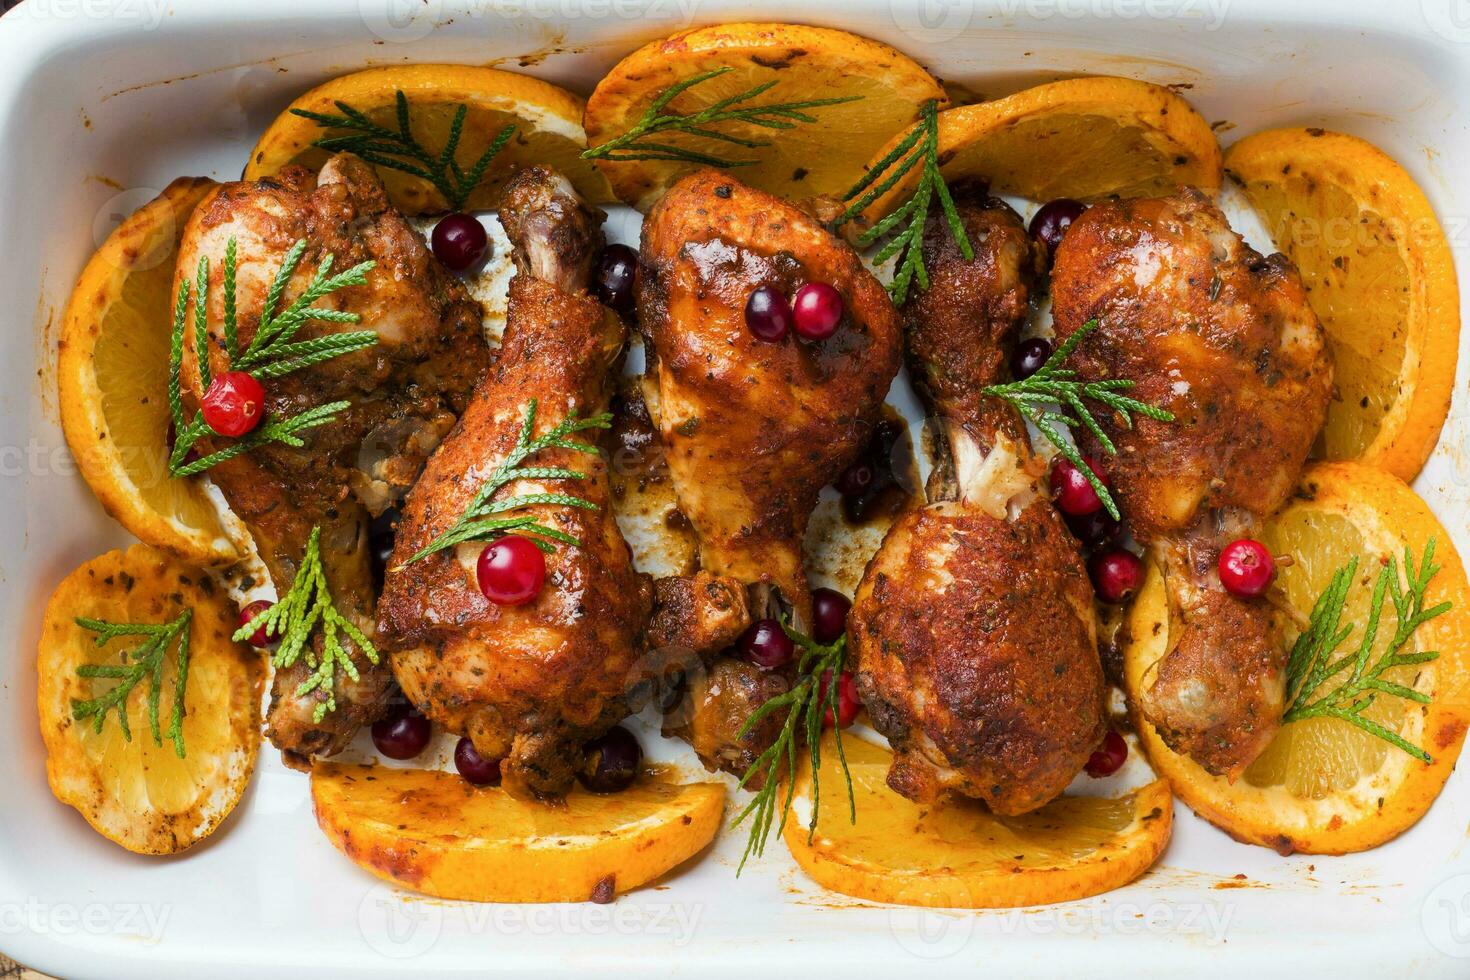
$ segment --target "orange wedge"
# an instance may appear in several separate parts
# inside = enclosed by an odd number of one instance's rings
[[[326,82],[301,96],[273,121],[253,150],[243,176],[248,180],[271,176],[292,163],[319,170],[330,154],[312,144],[319,138],[344,135],[289,111],[299,109],[330,115],[339,115],[339,101],[365,114],[373,123],[397,132],[397,92],[402,91],[409,102],[411,134],[427,152],[438,155],[448,143],[451,126],[460,105],[468,107],[455,159],[464,167],[474,164],[507,124],[516,126],[514,136],[493,159],[465,208],[472,210],[494,208],[506,179],[532,163],[551,167],[567,177],[587,200],[600,203],[613,199],[606,182],[592,165],[579,158],[586,145],[582,124],[583,102],[577,95],[540,79],[492,68],[461,65],[418,64],[367,69]],[[430,181],[379,165],[391,202],[407,215],[448,211],[451,205]]]
[[[764,128],[738,119],[713,122],[706,127],[731,137],[771,144],[749,148],[671,130],[650,135],[650,141],[742,164],[732,171],[749,185],[793,199],[843,195],[862,175],[865,164],[879,147],[917,120],[921,104],[932,99],[947,104],[943,88],[923,67],[890,46],[839,30],[789,24],[739,23],[689,30],[646,45],[621,60],[599,83],[588,100],[585,122],[589,146],[597,147],[627,133],[666,89],[702,73],[724,70],[723,74],[687,88],[670,103],[667,111],[692,114],[768,82],[773,86],[739,107],[827,99],[856,97],[855,101],[803,110],[818,121],[797,123],[789,129]],[[597,160],[620,200],[645,212],[678,178],[698,167],[697,163],[657,159],[615,160]]]
[[[998,817],[973,800],[953,799],[932,805],[915,804],[888,789],[885,780],[892,756],[887,749],[853,738],[844,741],[855,797],[857,822],[850,822],[847,795],[830,732],[821,752],[819,825],[809,842],[811,775],[807,766],[798,777],[795,806],[782,834],[796,862],[821,886],[857,898],[905,905],[964,908],[1006,908],[1075,900],[1123,887],[1143,874],[1161,854],[1172,832],[1172,803],[1167,784],[1161,779],[1118,798],[1062,797],[1035,812],[1017,817]]]
[[[1294,260],[1307,287],[1309,301],[1322,323],[1335,361],[1336,393],[1317,449],[1326,459],[1359,461],[1384,468],[1409,482],[1415,477],[1435,445],[1449,409],[1459,345],[1459,294],[1453,259],[1446,237],[1425,195],[1401,166],[1371,144],[1352,136],[1314,128],[1270,130],[1241,140],[1226,154],[1225,165],[1264,220],[1277,248]]]
[[[77,568],[57,587],[46,608],[37,661],[38,707],[51,788],[60,801],[77,809],[99,833],[129,850],[144,854],[166,854],[184,850],[213,833],[238,803],[253,771],[260,739],[260,705],[265,666],[259,653],[230,639],[237,626],[236,606],[206,573],[142,544],[125,551],[112,551]],[[148,681],[139,682],[125,697],[127,734],[113,711],[103,715],[100,730],[92,717],[74,718],[73,703],[101,697],[120,682],[78,675],[84,665],[124,666],[147,638],[118,636],[97,647],[97,634],[76,624],[78,617],[121,623],[163,624],[174,621],[186,609],[191,609],[182,758],[168,735],[178,676],[177,643],[162,658],[159,741],[155,742],[149,726]]]
[[[1364,715],[1431,753],[1433,761],[1426,765],[1396,747],[1336,718],[1313,718],[1285,725],[1265,752],[1233,784],[1208,774],[1191,760],[1170,750],[1140,712],[1134,712],[1140,740],[1155,768],[1192,809],[1239,840],[1291,852],[1338,854],[1373,848],[1405,831],[1429,809],[1456,763],[1470,715],[1470,584],[1448,533],[1411,489],[1389,473],[1357,463],[1319,463],[1308,468],[1296,497],[1267,525],[1262,538],[1275,555],[1291,555],[1294,563],[1280,570],[1278,582],[1292,608],[1305,618],[1335,570],[1359,556],[1359,572],[1341,621],[1359,625],[1338,654],[1357,648],[1374,580],[1389,555],[1401,559],[1407,546],[1418,561],[1428,539],[1435,539],[1434,561],[1443,567],[1429,585],[1425,608],[1448,599],[1453,610],[1419,627],[1405,651],[1436,650],[1440,657],[1422,665],[1396,668],[1388,679],[1433,697],[1428,705],[1381,695]],[[1152,568],[1125,624],[1130,640],[1123,655],[1126,687],[1134,702],[1150,681],[1150,670],[1169,648],[1170,618],[1164,583]],[[1385,606],[1378,650],[1396,622],[1391,602]]]
[[[108,513],[141,540],[193,562],[214,565],[236,561],[240,555],[199,479],[172,479],[167,472],[167,435],[171,419],[166,398],[173,308],[172,285],[177,247],[189,215],[216,185],[204,178],[181,178],[118,226],[86,265],[71,295],[62,322],[58,368],[61,416],[65,437],[83,476]]]
[[[318,823],[334,845],[353,861],[376,876],[439,898],[492,902],[604,901],[653,880],[706,848],[721,824],[725,787],[716,783],[678,784],[664,774],[648,771],[624,792],[600,796],[577,788],[559,805],[523,801],[497,788],[476,788],[457,775],[436,771],[322,763],[312,771],[312,794]]]
[[[1221,186],[1221,155],[1212,127],[1185,100],[1166,88],[1125,78],[1089,77],[1043,84],[999,99],[950,109],[938,115],[938,140],[942,174],[949,183],[972,177],[987,180],[994,192],[1043,202],[1062,197],[1090,201],[1109,196],[1145,196],[1167,194],[1183,183],[1213,193]],[[868,210],[870,215],[884,215],[911,194],[920,174],[916,167]],[[873,167],[903,138],[901,133],[872,158]]]

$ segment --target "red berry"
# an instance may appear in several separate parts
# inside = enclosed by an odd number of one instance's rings
[[[501,779],[500,760],[487,760],[476,750],[472,741],[465,736],[457,743],[454,758],[456,769],[465,780],[476,786],[499,786]]]
[[[620,313],[630,313],[635,305],[635,286],[637,275],[637,253],[627,245],[611,244],[604,249],[594,277],[595,290],[599,300],[602,304]]]
[[[201,401],[201,410],[205,421],[214,432],[229,437],[243,436],[256,428],[263,417],[265,392],[260,382],[245,372],[231,371],[214,376]]]
[[[1100,509],[1090,514],[1073,516],[1064,514],[1064,521],[1073,534],[1084,546],[1095,549],[1101,548],[1117,540],[1122,530],[1122,524]]]
[[[431,247],[434,254],[445,267],[456,272],[466,271],[478,264],[487,252],[488,238],[485,229],[475,217],[458,212],[445,215],[435,226],[431,234]]]
[[[1049,255],[1054,255],[1068,228],[1086,210],[1086,206],[1078,201],[1065,198],[1059,198],[1044,205],[1034,214],[1029,225],[1029,234],[1044,245]]]
[[[430,742],[433,727],[426,717],[411,711],[392,714],[374,723],[371,727],[371,734],[375,747],[383,755],[396,760],[411,759],[421,754]]]
[[[239,626],[243,627],[259,615],[272,607],[275,603],[265,600],[254,600],[241,609],[238,618]],[[255,630],[248,640],[254,646],[260,648],[266,647],[270,641],[264,623]]]
[[[1275,573],[1275,562],[1265,545],[1253,539],[1240,539],[1230,543],[1222,550],[1218,560],[1218,570],[1221,583],[1228,592],[1240,598],[1255,598],[1265,593],[1272,583]]]
[[[777,342],[783,339],[791,328],[793,316],[791,308],[786,298],[778,288],[767,285],[758,288],[751,293],[745,308],[745,318],[748,329],[757,339],[768,342]]]
[[[818,282],[804,284],[796,293],[792,305],[794,328],[798,335],[808,340],[817,341],[828,339],[836,330],[845,309],[841,294],[830,284]]]
[[[853,673],[843,670],[839,676],[836,707],[838,727],[845,728],[852,724],[859,712],[861,705]],[[831,679],[831,671],[823,671],[820,684],[820,697],[824,706],[828,701]],[[825,707],[823,723],[824,727],[832,727],[834,722],[831,705]]]
[[[837,490],[844,496],[861,496],[871,487],[876,477],[876,472],[870,461],[860,459],[848,467],[838,478],[834,485]]]
[[[622,726],[617,726],[584,746],[584,763],[576,775],[583,786],[594,793],[615,793],[626,789],[637,777],[642,761],[642,750],[635,736]]]
[[[1066,515],[1079,516],[1093,513],[1102,508],[1101,499],[1084,474],[1069,460],[1059,455],[1054,460],[1051,468],[1049,481],[1054,501],[1059,509]],[[1110,483],[1100,462],[1090,457],[1084,457],[1084,462],[1103,486],[1107,487]]]
[[[1124,602],[1134,594],[1141,583],[1143,570],[1141,560],[1131,552],[1123,549],[1115,549],[1096,553],[1088,562],[1088,570],[1098,597],[1107,603],[1116,604]]]
[[[846,619],[852,604],[848,598],[839,592],[826,588],[818,588],[812,592],[813,623],[812,636],[817,643],[826,645],[835,643],[846,631]]]
[[[1091,777],[1102,778],[1117,772],[1127,759],[1128,751],[1127,743],[1117,731],[1109,730],[1097,750],[1092,754],[1084,767],[1084,771]]]
[[[1031,338],[1018,344],[1012,355],[1011,362],[1012,374],[1015,380],[1023,380],[1033,375],[1043,366],[1053,353],[1053,345],[1045,338]]]
[[[522,605],[533,600],[543,588],[546,570],[544,553],[527,538],[517,535],[507,535],[487,545],[480,555],[477,566],[477,578],[480,589],[487,599],[499,605],[508,606]]]
[[[795,644],[776,619],[761,619],[753,622],[737,640],[737,646],[745,660],[767,670],[778,669],[792,660],[795,654]]]

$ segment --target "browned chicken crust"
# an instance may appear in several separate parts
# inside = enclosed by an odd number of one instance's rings
[[[212,369],[223,372],[223,262],[227,241],[237,239],[238,325],[242,349],[256,335],[269,282],[294,242],[305,237],[309,245],[280,306],[295,300],[324,256],[333,254],[335,272],[372,258],[367,284],[335,292],[315,305],[360,313],[360,324],[307,323],[295,337],[304,340],[346,330],[375,329],[378,345],[267,382],[266,417],[283,417],[336,399],[352,401],[338,422],[307,432],[302,449],[271,444],[213,468],[209,475],[247,526],[279,594],[290,588],[312,527],[321,526],[321,555],[337,607],[372,637],[374,596],[366,532],[367,515],[381,511],[412,484],[429,453],[452,424],[488,363],[479,304],[433,258],[423,240],[390,205],[375,171],[356,157],[344,154],[331,159],[319,175],[293,166],[271,180],[225,184],[192,217],[183,238],[175,280],[193,280],[200,257],[210,259],[209,331]],[[324,695],[295,693],[310,671],[304,660],[274,676],[267,732],[289,763],[303,768],[312,756],[334,754],[361,726],[379,717],[392,683],[386,663],[375,667],[353,650],[360,680],[339,677],[335,710],[316,723],[312,715]],[[187,395],[197,404],[199,375],[192,334],[185,341],[184,378]]]
[[[1074,362],[1083,378],[1124,377],[1137,383],[1129,394],[1172,411],[1174,423],[1139,419],[1131,431],[1109,416],[1100,420],[1120,450],[1108,463],[1117,497],[1136,537],[1150,545],[1166,576],[1174,625],[1172,644],[1143,699],[1142,710],[1169,745],[1216,774],[1234,778],[1264,749],[1278,729],[1284,705],[1285,648],[1277,618],[1268,602],[1239,600],[1223,590],[1215,568],[1220,548],[1247,535],[1285,502],[1324,419],[1332,387],[1332,367],[1321,330],[1294,267],[1281,254],[1264,257],[1247,246],[1202,193],[1186,188],[1171,197],[1098,203],[1072,224],[1058,250],[1052,277],[1056,331],[1064,339],[1094,317],[1101,325],[1079,348]]]
[[[660,434],[681,510],[692,524],[702,568],[752,587],[752,614],[767,617],[786,609],[799,625],[810,620],[810,592],[802,566],[802,539],[820,490],[862,452],[900,362],[898,318],[881,284],[867,271],[857,253],[804,210],[716,171],[703,169],[680,180],[649,213],[642,230],[638,313],[650,358],[644,381],[646,403]],[[687,702],[665,730],[689,740],[707,766],[742,775],[780,727],[777,717],[742,739],[738,733],[755,708],[787,688],[788,678],[726,658],[689,678]],[[790,336],[777,344],[757,340],[746,327],[744,310],[751,292],[768,284],[789,297],[808,281],[831,283],[842,296],[846,311],[834,335],[816,344]]]
[[[1093,598],[1077,545],[1038,486],[1039,471],[1019,418],[1002,402],[980,393],[984,386],[1006,380],[1009,354],[1026,319],[1036,254],[1017,214],[973,188],[956,188],[957,205],[976,256],[967,262],[940,216],[930,219],[923,246],[932,287],[912,297],[903,312],[915,379],[934,413],[949,422],[947,479],[930,482],[931,494],[949,498],[907,514],[894,524],[866,571],[849,618],[849,639],[857,661],[859,690],[876,726],[896,750],[887,783],[912,800],[931,801],[947,789],[983,800],[999,814],[1027,813],[1061,794],[1103,737],[1104,683],[1096,649]]]
[[[500,606],[485,598],[477,584],[475,564],[484,542],[469,542],[408,565],[407,559],[456,522],[485,479],[514,447],[529,400],[538,399],[535,435],[551,430],[572,412],[583,418],[606,410],[612,393],[612,371],[627,337],[621,321],[586,292],[587,272],[601,245],[600,216],[579,203],[566,180],[542,168],[532,168],[512,178],[500,213],[516,250],[518,272],[512,280],[504,341],[495,367],[479,387],[459,424],[431,459],[405,508],[379,609],[379,630],[404,693],[431,718],[471,739],[484,758],[500,759],[505,785],[513,792],[554,798],[569,790],[585,742],[626,716],[625,692],[638,676],[641,635],[652,604],[652,584],[635,572],[610,506],[605,456],[555,448],[536,455],[534,465],[583,471],[586,480],[520,480],[500,490],[501,497],[530,493],[572,494],[594,503],[595,511],[556,503],[531,506],[523,512],[579,540],[580,546],[557,545],[547,559],[545,587],[535,599],[523,606]],[[594,442],[596,430],[580,436]]]

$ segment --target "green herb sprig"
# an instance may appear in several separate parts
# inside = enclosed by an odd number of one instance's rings
[[[919,184],[907,201],[859,236],[858,243],[866,247],[888,237],[887,242],[872,259],[880,264],[897,254],[901,256],[888,289],[895,303],[904,303],[913,282],[923,289],[928,289],[929,281],[922,254],[924,230],[933,199],[938,198],[950,233],[968,262],[974,259],[973,249],[939,168],[938,103],[930,99],[922,106],[920,122],[855,185],[844,195],[843,200],[852,202],[833,223],[834,229],[855,218],[896,185],[915,167],[920,167]]]
[[[234,633],[233,640],[244,641],[263,627],[267,636],[282,640],[271,660],[277,671],[291,668],[304,656],[313,672],[294,691],[298,698],[319,690],[327,696],[315,706],[313,720],[317,724],[328,714],[336,710],[336,686],[339,675],[345,675],[355,682],[361,677],[350,653],[342,644],[339,634],[345,634],[370,663],[378,665],[381,658],[374,645],[357,626],[339,612],[332,597],[320,556],[320,527],[313,527],[300,566],[289,590],[282,599],[254,617]],[[312,644],[312,639],[319,631],[322,638],[320,654]]]
[[[277,378],[378,343],[377,332],[370,330],[336,333],[302,341],[293,338],[306,322],[358,323],[359,314],[312,306],[316,301],[343,288],[366,284],[366,272],[376,264],[369,260],[332,275],[333,254],[324,256],[306,290],[284,309],[278,311],[283,294],[308,247],[305,239],[298,240],[286,254],[268,289],[258,328],[244,352],[239,349],[237,303],[237,242],[233,236],[226,245],[223,272],[223,329],[228,370],[246,371],[258,380]],[[308,409],[292,417],[269,420],[249,434],[202,458],[189,462],[186,457],[197,441],[212,432],[201,411],[186,420],[183,407],[181,377],[184,334],[191,291],[188,280],[181,282],[175,305],[171,341],[168,401],[177,437],[167,465],[172,478],[193,475],[266,444],[276,442],[299,448],[304,444],[300,433],[334,421],[351,403],[340,400]],[[209,260],[202,256],[193,286],[195,343],[202,390],[207,390],[212,377],[209,362],[207,315],[209,299]]]
[[[811,815],[808,827],[810,839],[818,825],[821,757],[820,748],[823,719],[826,709],[838,718],[840,686],[836,681],[845,667],[848,641],[845,634],[831,645],[822,645],[783,622],[783,629],[798,647],[797,675],[789,691],[765,701],[749,718],[738,733],[742,740],[767,717],[778,711],[786,711],[781,730],[772,745],[762,752],[741,778],[739,785],[742,789],[759,774],[764,780],[754,799],[734,818],[733,827],[751,819],[746,846],[736,875],[752,855],[761,857],[772,829],[783,830],[795,796],[795,778],[788,778],[784,799],[778,799],[781,770],[794,777],[800,746],[807,745],[811,769]],[[836,727],[835,736],[838,757],[847,787],[850,820],[855,822],[856,812],[851,775],[844,753],[841,728]],[[833,679],[823,692],[821,680],[825,673]],[[778,804],[780,808],[779,822],[775,822]]]
[[[79,616],[75,621],[83,629],[97,633],[95,644],[100,648],[113,639],[124,636],[139,636],[148,638],[137,649],[123,652],[120,664],[83,664],[75,670],[80,677],[114,679],[119,682],[103,694],[88,700],[72,699],[72,717],[79,722],[91,718],[95,732],[101,733],[108,712],[114,712],[125,740],[131,741],[131,732],[127,716],[127,701],[133,690],[146,680],[149,729],[156,745],[162,745],[164,736],[171,741],[179,758],[186,758],[183,724],[185,713],[185,696],[189,667],[189,647],[192,610],[185,609],[175,620],[164,624],[116,623]],[[177,639],[176,672],[170,720],[167,730],[161,730],[160,707],[165,660]]]
[[[1395,746],[1426,764],[1432,761],[1427,751],[1363,715],[1379,696],[1398,697],[1418,704],[1429,704],[1432,696],[1386,679],[1384,675],[1395,668],[1433,662],[1439,655],[1437,651],[1401,652],[1418,628],[1453,607],[1449,601],[1424,609],[1427,587],[1440,566],[1433,564],[1435,538],[1429,538],[1417,567],[1412,553],[1406,546],[1403,561],[1407,590],[1400,581],[1397,560],[1391,555],[1379,572],[1372,595],[1367,623],[1356,651],[1333,656],[1355,630],[1354,624],[1340,625],[1344,603],[1357,575],[1358,558],[1337,570],[1314,606],[1308,628],[1298,636],[1287,661],[1287,709],[1283,716],[1284,724],[1320,716],[1342,720]],[[1373,658],[1385,597],[1391,599],[1397,620],[1394,632],[1377,658]],[[1323,691],[1324,683],[1345,674],[1345,678],[1336,687]]]
[[[572,414],[542,436],[533,438],[538,400],[532,398],[527,404],[515,446],[480,488],[456,522],[408,560],[406,565],[466,541],[491,540],[513,532],[527,533],[529,540],[544,552],[554,551],[551,541],[579,547],[577,538],[538,522],[534,516],[498,517],[493,516],[533,505],[552,504],[595,510],[597,505],[581,497],[556,493],[525,494],[498,500],[491,500],[495,493],[508,484],[520,480],[579,480],[588,478],[584,472],[558,467],[522,466],[527,459],[547,449],[562,449],[597,455],[597,447],[570,438],[575,432],[610,428],[612,417],[608,412],[581,420]]]
[[[513,136],[516,128],[513,123],[502,128],[481,156],[467,166],[461,166],[457,157],[468,109],[464,104],[458,105],[444,147],[437,153],[427,150],[412,133],[410,122],[410,105],[402,90],[396,92],[396,130],[377,124],[363,112],[342,101],[334,102],[340,114],[335,115],[293,108],[291,113],[317,123],[325,128],[346,131],[341,135],[324,137],[313,142],[314,146],[332,152],[351,152],[371,164],[404,173],[430,182],[456,211],[462,211],[493,160]]]
[[[769,146],[771,142],[738,137],[711,127],[724,122],[737,121],[758,127],[776,130],[790,130],[799,125],[819,122],[807,110],[855,101],[863,96],[852,96],[750,106],[743,104],[765,93],[777,84],[777,80],[767,81],[692,113],[666,111],[671,102],[690,88],[732,71],[733,67],[723,67],[692,76],[669,87],[659,94],[634,126],[620,136],[583,152],[581,158],[617,161],[640,160],[659,160],[692,163],[727,169],[755,164],[756,160],[732,159],[651,139],[665,133],[674,132],[749,149]]]
[[[1113,379],[1085,382],[1077,380],[1076,371],[1062,366],[1086,336],[1099,326],[1096,319],[1086,322],[1056,349],[1040,369],[1026,379],[982,388],[983,393],[1001,398],[1013,406],[1086,478],[1107,511],[1115,520],[1122,519],[1117,504],[1108,489],[1085,462],[1076,447],[1059,433],[1059,428],[1071,429],[1080,426],[1092,433],[1106,454],[1116,455],[1116,446],[1103,430],[1085,402],[1096,401],[1112,410],[1124,426],[1132,428],[1134,414],[1165,422],[1175,421],[1171,412],[1121,394],[1135,384],[1129,379]],[[1051,410],[1047,404],[1070,410]]]

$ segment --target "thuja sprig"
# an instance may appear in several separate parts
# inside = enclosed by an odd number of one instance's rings
[[[496,517],[529,506],[551,504],[595,510],[597,505],[581,497],[557,493],[526,494],[493,500],[495,493],[510,483],[523,480],[580,480],[588,478],[586,473],[561,467],[523,466],[530,457],[549,449],[565,449],[596,456],[598,447],[570,438],[576,432],[610,427],[612,415],[605,413],[583,419],[570,415],[542,436],[533,438],[538,400],[532,398],[527,404],[515,446],[478,490],[470,503],[454,524],[404,563],[410,564],[437,552],[470,540],[491,540],[513,532],[527,535],[529,540],[544,552],[553,551],[552,541],[579,547],[578,538],[542,524],[532,515]]]
[[[320,527],[313,527],[301,563],[289,590],[281,600],[259,613],[235,632],[232,639],[242,642],[263,628],[267,636],[282,640],[271,659],[276,671],[289,669],[304,657],[313,671],[294,691],[298,698],[319,690],[326,696],[315,705],[313,723],[319,723],[329,713],[336,710],[335,696],[339,676],[344,675],[355,682],[361,678],[351,654],[342,644],[340,635],[346,635],[370,663],[377,665],[380,661],[378,651],[362,631],[336,608],[326,577],[320,554]],[[320,652],[311,643],[319,631],[322,640]]]
[[[339,114],[335,115],[294,108],[290,112],[327,128],[343,131],[342,135],[323,137],[313,142],[314,146],[332,152],[350,152],[371,164],[404,173],[430,182],[456,211],[464,209],[470,196],[482,180],[490,164],[512,137],[516,128],[513,123],[501,129],[481,156],[467,166],[462,166],[457,159],[469,106],[462,104],[457,106],[445,145],[436,153],[424,147],[412,133],[409,101],[401,90],[396,92],[396,130],[378,124],[361,111],[342,101],[335,101]]]
[[[950,233],[967,261],[975,259],[973,249],[939,168],[938,123],[938,104],[931,99],[922,105],[919,123],[855,185],[843,197],[849,206],[833,223],[834,229],[855,218],[895,186],[916,167],[920,168],[919,182],[910,198],[859,236],[858,243],[866,247],[887,238],[886,243],[873,258],[874,263],[881,263],[896,255],[900,257],[889,290],[895,303],[903,304],[913,283],[917,283],[920,289],[928,289],[929,281],[922,254],[923,236],[932,201],[938,198]]]
[[[1074,444],[1063,436],[1059,430],[1083,427],[1095,437],[1105,454],[1116,455],[1116,446],[1103,430],[1086,403],[1093,400],[1111,409],[1124,426],[1132,428],[1134,413],[1157,421],[1172,422],[1175,416],[1169,411],[1121,394],[1135,384],[1126,378],[1084,382],[1076,379],[1076,371],[1062,366],[1086,336],[1099,326],[1096,319],[1086,322],[1056,349],[1040,369],[1025,379],[983,388],[983,393],[1004,399],[1013,406],[1086,478],[1110,516],[1117,520],[1122,517],[1108,489],[1084,460]]]
[[[301,341],[293,339],[306,322],[357,323],[361,319],[357,313],[314,307],[313,303],[342,288],[366,284],[366,272],[376,264],[368,260],[336,274],[331,273],[334,255],[326,254],[303,293],[280,311],[281,299],[306,250],[307,240],[298,240],[287,253],[268,288],[257,329],[244,351],[239,350],[237,300],[237,242],[233,236],[226,245],[223,267],[223,335],[228,370],[247,372],[258,380],[274,379],[378,343],[375,330],[334,333]],[[172,477],[191,476],[274,441],[297,448],[304,444],[300,433],[334,421],[351,403],[338,401],[310,408],[294,416],[268,420],[252,432],[199,459],[188,461],[189,450],[212,431],[200,411],[187,420],[183,410],[181,377],[183,344],[192,284],[181,281],[175,304],[171,341],[168,399],[176,437],[168,465]],[[194,303],[193,325],[201,391],[207,390],[212,380],[208,349],[209,261],[205,255],[200,259],[192,292]]]
[[[1400,581],[1397,561],[1391,555],[1379,572],[1371,597],[1367,623],[1356,650],[1334,656],[1354,631],[1354,624],[1340,625],[1343,608],[1357,574],[1358,558],[1337,570],[1314,606],[1308,628],[1299,635],[1288,658],[1286,723],[1317,717],[1329,717],[1344,721],[1395,746],[1426,764],[1432,761],[1427,751],[1365,716],[1364,712],[1382,695],[1422,704],[1430,703],[1432,696],[1387,679],[1384,675],[1392,669],[1431,662],[1440,655],[1435,651],[1401,652],[1420,626],[1452,609],[1448,600],[1425,610],[1424,605],[1428,584],[1440,568],[1433,563],[1435,538],[1428,539],[1418,566],[1406,546],[1403,561],[1407,589]],[[1394,632],[1375,660],[1374,654],[1385,598],[1392,601],[1397,620]],[[1325,683],[1346,674],[1336,687],[1323,691]]]
[[[612,161],[659,160],[693,163],[725,169],[753,165],[757,160],[732,159],[659,141],[660,134],[677,132],[693,137],[720,142],[747,149],[755,149],[771,145],[769,141],[739,137],[712,127],[732,120],[771,130],[790,130],[799,125],[819,122],[807,110],[855,101],[863,96],[852,96],[758,105],[742,105],[774,88],[778,80],[770,80],[714,103],[697,112],[681,113],[667,109],[671,102],[688,89],[735,70],[729,66],[691,76],[669,87],[659,94],[634,126],[618,137],[582,152],[583,159],[604,159]]]
[[[839,678],[846,662],[847,639],[845,634],[831,645],[822,645],[783,622],[783,628],[799,649],[796,678],[788,691],[764,702],[747,720],[738,734],[742,740],[770,715],[785,710],[785,716],[775,741],[757,757],[738,783],[744,789],[758,774],[763,781],[753,800],[734,818],[733,827],[750,818],[748,837],[737,875],[751,856],[762,856],[774,823],[777,833],[783,830],[795,796],[795,774],[800,746],[807,746],[811,770],[811,816],[808,826],[809,840],[816,830],[819,814],[821,753],[820,748],[823,717],[829,710],[834,718],[839,717]],[[851,774],[845,757],[840,726],[834,726],[837,754],[847,789],[850,819],[855,823],[856,813]],[[779,789],[783,769],[788,776],[784,798]],[[822,676],[831,678],[823,690]]]
[[[171,741],[179,758],[186,756],[183,726],[185,714],[185,696],[189,667],[189,645],[192,610],[185,609],[175,620],[165,624],[117,623],[83,617],[75,619],[78,626],[97,634],[95,644],[99,647],[116,638],[126,636],[147,637],[142,646],[123,653],[119,664],[84,664],[77,668],[77,675],[90,679],[114,679],[119,682],[103,694],[88,700],[72,699],[72,717],[78,721],[91,719],[95,732],[102,732],[107,713],[114,713],[125,740],[131,741],[131,732],[127,716],[127,700],[140,683],[147,683],[147,704],[149,728],[155,744],[162,745],[165,736]],[[162,730],[160,718],[163,675],[166,658],[177,639],[176,668],[170,720],[167,730]]]

